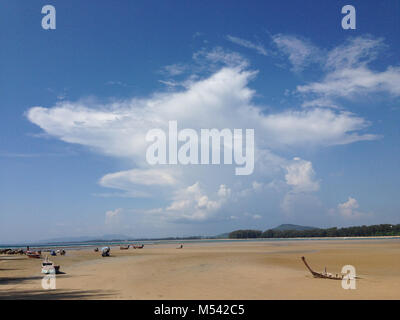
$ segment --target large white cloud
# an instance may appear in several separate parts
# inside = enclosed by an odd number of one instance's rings
[[[179,129],[190,128],[197,130],[204,128],[255,129],[256,156],[255,173],[250,180],[242,179],[250,186],[255,181],[262,181],[268,172],[279,173],[286,160],[276,154],[283,147],[295,150],[306,145],[325,146],[351,143],[356,141],[376,139],[376,135],[360,133],[369,126],[368,121],[349,112],[322,108],[292,109],[276,113],[267,113],[264,106],[255,104],[252,99],[257,93],[249,87],[249,82],[257,75],[257,71],[249,70],[240,56],[217,49],[201,55],[214,62],[223,61],[226,65],[208,76],[188,82],[182,90],[171,92],[157,92],[146,98],[135,98],[104,103],[93,100],[62,101],[50,108],[34,107],[27,111],[28,119],[41,128],[49,135],[69,143],[80,144],[102,154],[132,161],[132,168],[103,176],[99,181],[102,186],[122,190],[133,196],[148,196],[151,192],[148,187],[164,188],[171,195],[163,200],[170,202],[163,209],[156,211],[182,219],[197,221],[207,219],[215,215],[227,203],[220,194],[234,194],[233,185],[239,181],[234,175],[234,169],[186,166],[163,166],[150,167],[145,158],[147,145],[145,137],[149,129],[160,128],[167,131],[168,121],[177,120]],[[206,190],[211,190],[217,186],[224,185],[223,189],[218,189],[215,199],[201,190],[200,185]],[[178,191],[187,196],[181,199]]]
[[[102,153],[117,157],[131,157],[139,164],[144,162],[145,151],[148,144],[145,139],[147,131],[154,128],[167,129],[169,120],[177,120],[180,129],[187,128],[251,128],[256,129],[258,138],[256,142],[261,148],[285,144],[295,146],[300,143],[309,143],[317,145],[330,145],[348,143],[360,140],[373,139],[374,135],[359,135],[354,132],[367,127],[369,122],[348,112],[337,112],[330,110],[316,108],[298,111],[291,110],[272,114],[265,114],[262,106],[254,105],[251,101],[255,93],[247,84],[255,76],[255,72],[234,68],[224,68],[207,78],[196,82],[186,90],[179,92],[155,94],[146,99],[133,99],[105,104],[81,101],[75,102],[59,102],[53,108],[34,107],[28,110],[27,115],[29,120],[39,126],[48,134],[66,142],[84,145],[95,149]]]

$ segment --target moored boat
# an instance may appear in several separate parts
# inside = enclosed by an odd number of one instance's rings
[[[58,265],[53,265],[55,264],[46,257],[44,261],[43,259],[42,266],[42,270],[41,272],[45,274],[55,274],[59,273],[60,266]]]
[[[41,252],[39,251],[31,252],[33,251],[27,251],[26,254],[28,258],[33,258],[40,259],[41,257]]]
[[[102,255],[102,257],[106,257],[110,256],[110,247],[106,246],[108,247],[104,247],[101,249]]]
[[[133,245],[133,249],[142,249],[144,246],[144,244],[140,244],[142,245]]]

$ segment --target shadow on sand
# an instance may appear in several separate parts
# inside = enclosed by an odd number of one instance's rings
[[[41,289],[27,290],[11,289],[1,290],[1,285],[20,285],[32,281],[40,281],[44,276],[39,276],[16,277],[0,277],[0,300],[13,300],[17,299],[36,300],[68,299],[102,299],[112,297],[115,293],[114,291],[96,290],[64,290],[60,289],[50,290]],[[63,279],[70,277],[70,276],[63,272],[56,276]]]
[[[111,291],[91,290],[60,290],[56,289],[54,290],[17,290],[19,291],[12,290],[0,291],[0,300],[46,300],[69,299],[73,300],[80,299],[98,299],[110,297],[115,293]]]
[[[10,285],[23,284],[24,282],[35,281],[43,279],[44,274],[40,276],[36,276],[20,277],[0,277],[0,285]],[[65,274],[67,273],[63,272],[60,272],[56,275],[64,278],[62,279],[71,277]]]
[[[21,284],[25,282],[39,280],[43,278],[43,276],[30,276],[28,277],[0,277],[0,285],[10,285]]]

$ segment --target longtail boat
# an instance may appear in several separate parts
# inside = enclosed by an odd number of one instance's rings
[[[121,244],[120,249],[121,250],[128,250],[130,246],[131,245],[123,246]]]
[[[28,251],[27,250],[26,254],[28,258],[33,258],[40,259],[41,257],[41,252],[37,251],[36,252]]]
[[[305,256],[301,257],[301,258],[307,268],[315,278],[319,278],[337,280],[341,280],[343,279],[343,275],[340,275],[336,274],[335,276],[331,274],[326,272],[326,270],[322,273],[317,272],[313,270],[312,269],[308,264],[306,261]]]

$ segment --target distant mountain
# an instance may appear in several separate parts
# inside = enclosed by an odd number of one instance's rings
[[[214,237],[212,238],[221,239],[228,239],[229,237],[229,233],[224,233],[217,235]]]
[[[272,229],[272,230],[283,231],[294,230],[298,231],[302,231],[318,229],[318,228],[308,226],[304,226],[291,224],[282,224],[277,227]]]

